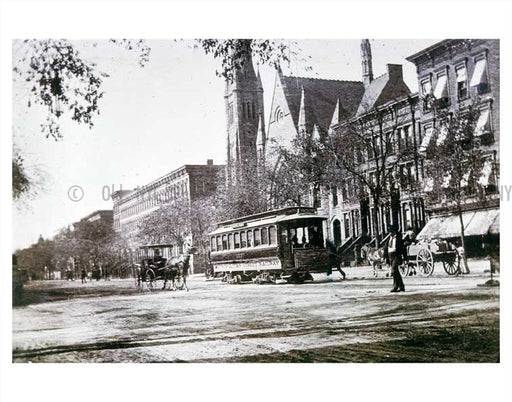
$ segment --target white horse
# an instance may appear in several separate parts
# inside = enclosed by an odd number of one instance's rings
[[[365,245],[361,247],[361,258],[368,260],[369,264],[373,267],[373,273],[376,278],[378,274],[377,269],[382,269],[382,265],[386,262],[384,256],[384,248],[372,248],[369,244],[365,244]]]

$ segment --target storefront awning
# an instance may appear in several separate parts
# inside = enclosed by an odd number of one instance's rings
[[[492,234],[499,234],[499,209],[486,209],[488,210],[468,211],[463,213],[463,218],[465,235],[470,236]],[[433,238],[454,238],[460,236],[461,227],[458,215],[450,215],[431,218],[417,237],[419,240]]]

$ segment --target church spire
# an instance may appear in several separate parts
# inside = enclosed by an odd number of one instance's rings
[[[338,97],[335,109],[332,117],[331,122],[329,127],[332,127],[339,124],[341,121],[342,120],[341,111],[340,99]]]
[[[370,43],[368,39],[363,39],[361,42],[361,54],[362,68],[362,72],[364,87],[368,87],[373,80],[372,56]]]
[[[264,123],[263,114],[261,111],[259,114],[259,121],[257,133],[257,139],[256,144],[259,151],[261,147],[264,151],[265,145],[265,140],[266,140],[265,136]]]
[[[301,98],[299,113],[298,124],[298,129],[299,133],[305,133],[307,130],[306,121],[306,117],[305,96],[305,92],[304,87],[302,87]]]
[[[321,141],[320,131],[319,130],[317,125],[315,123],[313,130],[312,136],[313,140],[317,141]]]

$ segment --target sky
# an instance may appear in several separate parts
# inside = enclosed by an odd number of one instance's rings
[[[100,115],[96,116],[92,130],[61,117],[62,140],[57,141],[43,137],[39,126],[45,119],[44,109],[28,105],[28,83],[13,82],[13,143],[21,151],[29,171],[43,177],[40,189],[35,199],[13,209],[13,250],[29,246],[41,235],[45,238],[53,236],[60,229],[99,209],[112,209],[112,202],[108,197],[113,190],[130,189],[146,184],[185,164],[205,164],[207,159],[213,159],[216,164],[224,164],[226,156],[226,120],[224,106],[224,82],[214,72],[221,65],[213,57],[193,48],[193,41],[150,40],[151,53],[149,62],[144,68],[140,68],[136,52],[127,51],[107,41],[73,41],[85,59],[96,64],[98,69],[111,75],[104,82],[104,96],[100,102]],[[281,67],[285,74],[329,79],[361,80],[360,40],[298,40],[301,58]],[[386,63],[403,64],[404,79],[412,92],[417,91],[417,79],[414,65],[406,61],[406,57],[431,45],[438,40],[371,40],[374,77],[386,73]],[[263,83],[266,120],[270,109],[275,76],[274,69],[264,65],[259,67]],[[83,188],[83,198],[77,202],[71,200],[67,193],[74,185]],[[305,71],[307,66],[312,67],[312,71]]]

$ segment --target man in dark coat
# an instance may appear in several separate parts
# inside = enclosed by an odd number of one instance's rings
[[[330,276],[332,273],[333,268],[336,268],[340,273],[342,277],[342,279],[346,279],[346,275],[344,271],[342,270],[341,265],[341,261],[340,261],[338,256],[336,247],[331,240],[326,240],[326,245],[329,252],[329,266],[327,271],[327,275]]]
[[[405,291],[405,288],[402,277],[399,270],[399,265],[401,264],[404,251],[404,247],[402,237],[396,226],[392,226],[390,238],[384,248],[384,255],[388,263],[391,267],[391,271],[393,279],[393,287],[391,292],[398,292]]]

